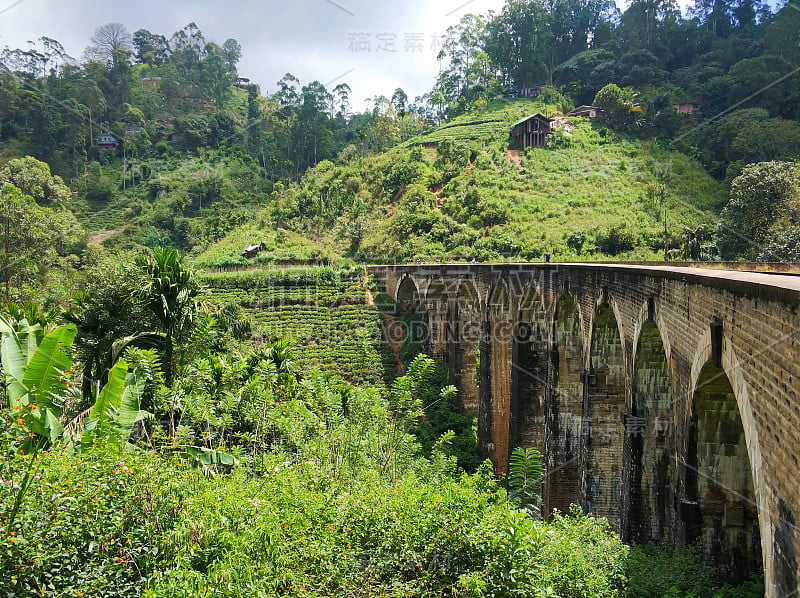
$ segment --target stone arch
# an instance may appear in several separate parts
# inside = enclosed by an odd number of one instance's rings
[[[431,282],[426,292],[425,301],[427,320],[427,327],[429,334],[427,352],[438,362],[446,361],[448,357],[448,293],[442,280],[437,278]]]
[[[546,451],[545,460],[547,475],[544,500],[547,514],[554,509],[567,512],[571,504],[580,504],[581,457],[582,447],[581,432],[583,413],[583,394],[584,350],[581,318],[578,303],[570,296],[565,294],[558,299],[554,311],[550,360],[551,368],[548,373],[545,440]]]
[[[705,558],[716,567],[720,576],[731,584],[741,582],[749,572],[764,568],[768,588],[772,573],[771,526],[764,502],[764,490],[760,478],[761,461],[753,415],[749,410],[749,398],[742,379],[728,367],[735,358],[729,353],[715,364],[709,342],[703,359],[696,359],[692,371],[691,403],[685,466],[685,489],[684,518],[687,543],[698,541],[702,544]]]
[[[414,312],[418,312],[420,308],[420,295],[416,283],[409,275],[403,278],[398,286],[396,300],[398,313],[405,313],[410,311]]]
[[[536,289],[530,288],[523,296],[515,321],[513,336],[511,391],[511,419],[510,446],[536,447],[543,455],[545,451],[545,403],[547,380],[547,336],[545,330],[545,315],[542,299]]]
[[[626,375],[624,349],[615,309],[607,304],[601,304],[596,311],[592,328],[588,371],[586,377],[586,402],[583,432],[586,445],[586,463],[584,471],[583,492],[586,509],[597,516],[606,517],[616,530],[621,530],[624,481],[624,446],[626,434]]]
[[[470,280],[463,280],[458,284],[455,299],[453,316],[451,320],[452,344],[452,356],[450,371],[451,382],[458,390],[458,404],[462,410],[470,412],[477,412],[479,399],[478,394],[478,369],[477,364],[478,358],[477,351],[480,345],[481,333],[481,307],[476,285]]]
[[[510,294],[507,286],[502,280],[491,288],[486,308],[486,321],[496,323],[502,327],[508,327],[505,325],[513,320],[511,300]],[[490,333],[494,331],[489,330]]]
[[[630,444],[630,493],[626,535],[629,540],[636,542],[660,541],[673,542],[676,523],[674,490],[677,477],[674,460],[676,444],[673,392],[671,376],[661,330],[653,320],[647,320],[641,327],[636,345],[632,381],[631,413],[626,424],[626,434]]]
[[[496,471],[506,473],[510,451],[509,440],[511,424],[511,373],[513,341],[512,336],[512,323],[511,298],[506,284],[501,280],[491,290],[487,304],[486,315],[480,350],[480,398],[478,419],[479,423],[478,435],[483,455],[493,459]]]
[[[411,359],[419,352],[425,350],[428,343],[427,318],[417,285],[413,278],[405,276],[398,286],[396,300],[396,312],[389,328],[390,341],[397,347],[401,360]]]
[[[763,568],[766,592],[767,596],[780,595],[781,577],[787,577],[797,571],[797,562],[785,563],[779,556],[784,545],[793,545],[793,537],[786,541],[782,534],[787,520],[780,511],[782,501],[778,500],[777,510],[774,498],[769,495],[757,425],[741,363],[726,339],[722,339],[720,367],[715,364],[710,330],[706,329],[700,340],[691,369],[688,443],[685,462],[684,484],[686,496],[684,520],[687,541],[691,541],[693,518],[699,520],[699,524],[695,524],[695,534],[698,527],[702,530],[702,519],[703,505],[699,495],[699,489],[690,488],[692,469],[699,479],[702,471],[693,432],[698,428],[693,423],[698,389],[707,392],[714,389],[713,383],[723,384],[726,379],[731,392],[725,392],[727,402],[733,397],[742,429],[753,490],[752,500],[757,512],[758,529],[756,534],[760,539],[760,555],[751,555],[756,559],[760,556]],[[796,592],[796,578],[788,581],[787,587]],[[794,535],[794,525],[789,525],[790,532]],[[708,369],[712,369],[713,373],[709,374]],[[694,493],[696,500],[691,500]]]

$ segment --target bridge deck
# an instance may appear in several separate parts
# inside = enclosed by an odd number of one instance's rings
[[[470,269],[486,269],[506,272],[523,269],[534,269],[557,270],[563,268],[579,268],[585,270],[593,269],[632,274],[640,274],[672,279],[721,288],[743,294],[792,304],[800,301],[800,274],[792,273],[721,269],[695,266],[653,265],[623,263],[581,262],[524,262],[526,263],[434,264],[403,264],[384,266],[368,266],[368,269],[432,270],[436,270],[446,276],[457,270]]]

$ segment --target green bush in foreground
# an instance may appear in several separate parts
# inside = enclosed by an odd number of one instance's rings
[[[199,596],[462,596],[657,597],[686,598],[710,594],[711,573],[690,553],[673,554],[650,547],[627,548],[605,522],[578,513],[556,515],[551,523],[539,522],[507,506],[505,495],[485,466],[477,474],[451,478],[432,467],[394,480],[366,470],[354,478],[335,481],[313,461],[297,462],[289,454],[269,456],[257,472],[241,469],[212,479],[180,462],[136,449],[108,455],[96,450],[79,458],[45,452],[37,462],[37,480],[26,498],[13,530],[0,525],[0,596]],[[5,417],[0,507],[7,511],[25,458],[11,453],[22,427]],[[719,590],[712,596],[750,598],[761,595],[758,579],[739,588]]]
[[[53,364],[54,371],[40,377],[21,375],[8,345],[10,328],[4,341],[3,362],[10,406],[0,414],[0,596],[98,597],[289,596],[416,596],[614,598],[626,596],[629,551],[605,521],[574,512],[543,523],[516,506],[536,506],[531,492],[542,470],[537,452],[528,450],[509,482],[511,497],[498,483],[488,461],[473,474],[459,473],[456,457],[446,454],[455,431],[444,432],[425,453],[413,432],[434,392],[446,403],[456,389],[438,386],[433,360],[418,354],[387,389],[344,386],[320,371],[296,372],[288,343],[276,343],[240,362],[213,353],[192,363],[176,386],[182,397],[180,434],[164,437],[161,430],[143,431],[140,446],[126,442],[127,433],[103,433],[78,447],[65,441],[62,434],[45,437],[30,417],[49,389],[52,405],[60,404],[69,391],[62,374],[72,365],[65,352]],[[25,371],[30,370],[60,327],[45,336]],[[83,431],[109,429],[101,422],[91,429],[92,408]],[[107,397],[110,418],[121,404]],[[133,369],[147,368],[140,354]],[[210,458],[196,467],[197,452]],[[184,446],[182,438],[208,446]],[[645,578],[639,596],[649,596]],[[19,379],[28,384],[19,397]],[[673,598],[682,588],[669,586]]]
[[[13,528],[0,531],[0,589],[5,595],[86,596],[391,596],[424,595],[503,596],[618,596],[623,585],[622,566],[627,550],[603,521],[581,516],[557,517],[552,524],[538,522],[508,507],[488,468],[471,476],[449,477],[432,466],[393,480],[366,469],[354,479],[335,481],[313,462],[295,462],[290,455],[275,455],[264,461],[257,476],[242,469],[212,478],[158,455],[132,450],[112,456],[98,451],[76,458],[47,452],[38,458],[36,479]],[[8,508],[25,459],[4,452],[0,506]],[[6,449],[16,441],[4,436]]]

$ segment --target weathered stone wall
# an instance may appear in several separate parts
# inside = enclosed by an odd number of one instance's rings
[[[427,320],[435,331],[446,330],[451,377],[465,409],[480,412],[480,449],[503,472],[513,446],[536,446],[543,451],[547,474],[543,490],[545,508],[566,510],[571,502],[610,520],[622,536],[633,541],[662,540],[684,542],[700,536],[722,572],[733,578],[763,563],[769,597],[797,592],[800,537],[795,530],[800,502],[800,403],[798,399],[800,314],[800,277],[670,267],[587,264],[375,266],[369,268],[403,310],[415,303],[407,285],[398,296],[403,278],[411,278],[422,296],[436,279],[435,305],[447,301],[447,311],[435,307]],[[445,355],[437,339],[433,353]],[[480,368],[475,357],[480,346]]]

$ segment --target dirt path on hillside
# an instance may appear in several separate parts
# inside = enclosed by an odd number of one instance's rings
[[[90,237],[89,242],[97,244],[101,244],[103,242],[120,234],[121,230],[111,229],[113,230],[100,231],[93,233]]]
[[[442,193],[442,185],[435,185],[428,190],[436,196],[436,205],[435,210],[441,210],[444,200]]]
[[[508,149],[504,152],[509,160],[518,166],[522,165],[521,164],[522,151],[517,149]]]

